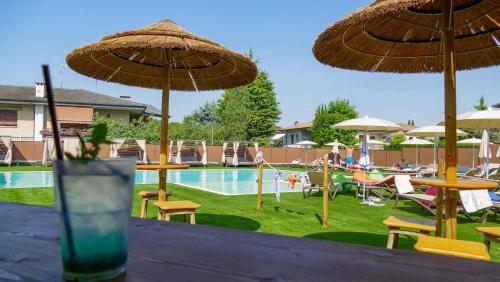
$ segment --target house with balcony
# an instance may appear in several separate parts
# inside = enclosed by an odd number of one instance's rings
[[[95,112],[107,117],[122,121],[127,123],[141,116],[156,118],[161,116],[161,111],[150,105],[135,102],[130,100],[125,96],[119,98],[81,89],[72,89],[60,88],[54,90],[54,96],[59,125],[63,133],[67,128],[84,130],[90,127]],[[44,135],[51,134],[51,127],[45,89],[45,85],[37,82],[34,87],[0,85],[0,136],[10,136],[12,140],[27,141],[42,141]]]
[[[272,142],[275,144],[281,144],[285,147],[294,147],[297,142],[308,140],[315,141],[312,139],[311,128],[313,123],[314,122],[311,121],[302,123],[296,122],[293,125],[282,128],[272,137]],[[386,143],[390,142],[390,135],[396,131],[390,132],[368,132],[368,139],[373,140],[380,141]],[[416,126],[410,125],[403,123],[396,124],[401,127],[401,131],[406,132],[416,128]],[[361,141],[364,137],[365,132],[359,131],[356,136]],[[407,136],[407,139],[412,139],[412,136]]]
[[[308,140],[312,140],[312,135],[310,131],[312,125],[312,121],[310,122],[306,122],[302,123],[296,122],[292,125],[282,128],[272,138],[272,142],[276,144],[281,144],[285,147],[295,147],[297,142]]]

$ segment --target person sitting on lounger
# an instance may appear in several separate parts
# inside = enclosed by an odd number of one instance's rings
[[[401,162],[396,163],[395,167],[396,167],[401,170],[406,169],[404,168],[408,168],[409,164],[406,162],[404,158],[401,161]]]

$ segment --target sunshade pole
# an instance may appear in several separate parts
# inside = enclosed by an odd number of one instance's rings
[[[160,142],[160,165],[166,165],[168,162],[167,152],[168,142],[168,130],[169,108],[170,77],[171,75],[171,61],[172,57],[170,49],[164,49],[165,61],[163,68],[162,84],[162,115],[161,119]],[[167,200],[166,186],[167,186],[167,169],[159,171],[159,201],[163,201]]]
[[[329,171],[328,156],[326,153],[323,157],[323,214],[322,227],[324,228],[328,228],[328,216],[329,188],[330,183],[329,182]]]
[[[437,161],[436,161],[438,153],[438,137],[436,136],[434,136],[433,157],[433,178],[437,177],[436,176]]]
[[[445,102],[445,168],[446,173],[445,178],[447,182],[456,183],[457,175],[457,171],[456,167],[457,161],[457,149],[456,140],[457,136],[456,127],[456,99],[455,66],[454,23],[453,0],[441,0],[442,20],[442,34],[443,44],[444,80]],[[452,239],[456,239],[456,227],[457,191],[453,191],[447,189],[446,194],[447,208],[445,211],[446,237]]]
[[[473,166],[472,164],[472,169],[476,168],[475,167],[475,159],[474,146],[474,142],[472,145],[472,162]]]
[[[442,237],[442,233],[443,227],[442,229],[443,219],[443,204],[444,192],[442,187],[437,187],[436,204],[436,236],[438,237]],[[444,161],[440,158],[438,165],[438,178],[444,178]]]

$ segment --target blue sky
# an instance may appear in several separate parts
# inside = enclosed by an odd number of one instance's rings
[[[2,0],[0,4],[0,84],[19,85],[32,85],[41,79],[40,64],[45,63],[50,64],[55,86],[61,84],[60,66],[65,63],[65,55],[73,49],[98,40],[108,34],[141,27],[168,18],[199,36],[209,38],[232,50],[247,53],[250,48],[254,50],[261,69],[268,71],[274,84],[283,114],[279,125],[288,125],[296,121],[302,122],[312,120],[315,110],[320,103],[326,103],[338,97],[347,98],[355,104],[360,114],[387,119],[396,122],[405,122],[409,119],[414,119],[417,125],[427,125],[440,121],[443,116],[443,88],[442,75],[397,75],[358,72],[336,69],[322,65],[314,58],[311,49],[314,41],[322,30],[345,15],[370,3],[366,0],[335,1],[329,0],[303,1],[265,0],[241,1],[219,0],[145,1],[95,1]],[[470,110],[482,94],[490,105],[500,102],[498,83],[500,76],[500,67],[457,73],[457,112],[461,113]],[[63,87],[87,89],[114,96],[129,95],[135,100],[160,107],[161,100],[159,91],[108,83],[88,78],[67,68],[63,74]],[[220,98],[221,91],[205,92],[172,92],[170,106],[172,119],[177,122],[201,104]]]

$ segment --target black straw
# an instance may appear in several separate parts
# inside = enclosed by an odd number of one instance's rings
[[[49,69],[48,65],[42,65],[42,69],[47,93],[48,104],[51,120],[53,135],[55,143],[57,159],[59,160],[63,160],[63,156],[61,148],[60,138],[57,121],[53,91],[50,76]],[[66,238],[68,246],[69,251],[70,261],[72,271],[76,271],[76,260],[74,247],[72,231],[69,218],[66,199],[64,191],[62,187],[63,183],[61,177],[61,172],[56,173],[58,191],[60,196],[61,212],[64,227],[66,234]]]
[[[63,156],[61,148],[59,130],[58,126],[53,93],[48,65],[42,65],[43,72],[45,83],[47,94],[48,104],[51,121],[52,126],[52,130],[55,143],[56,153],[58,160],[63,160]]]

